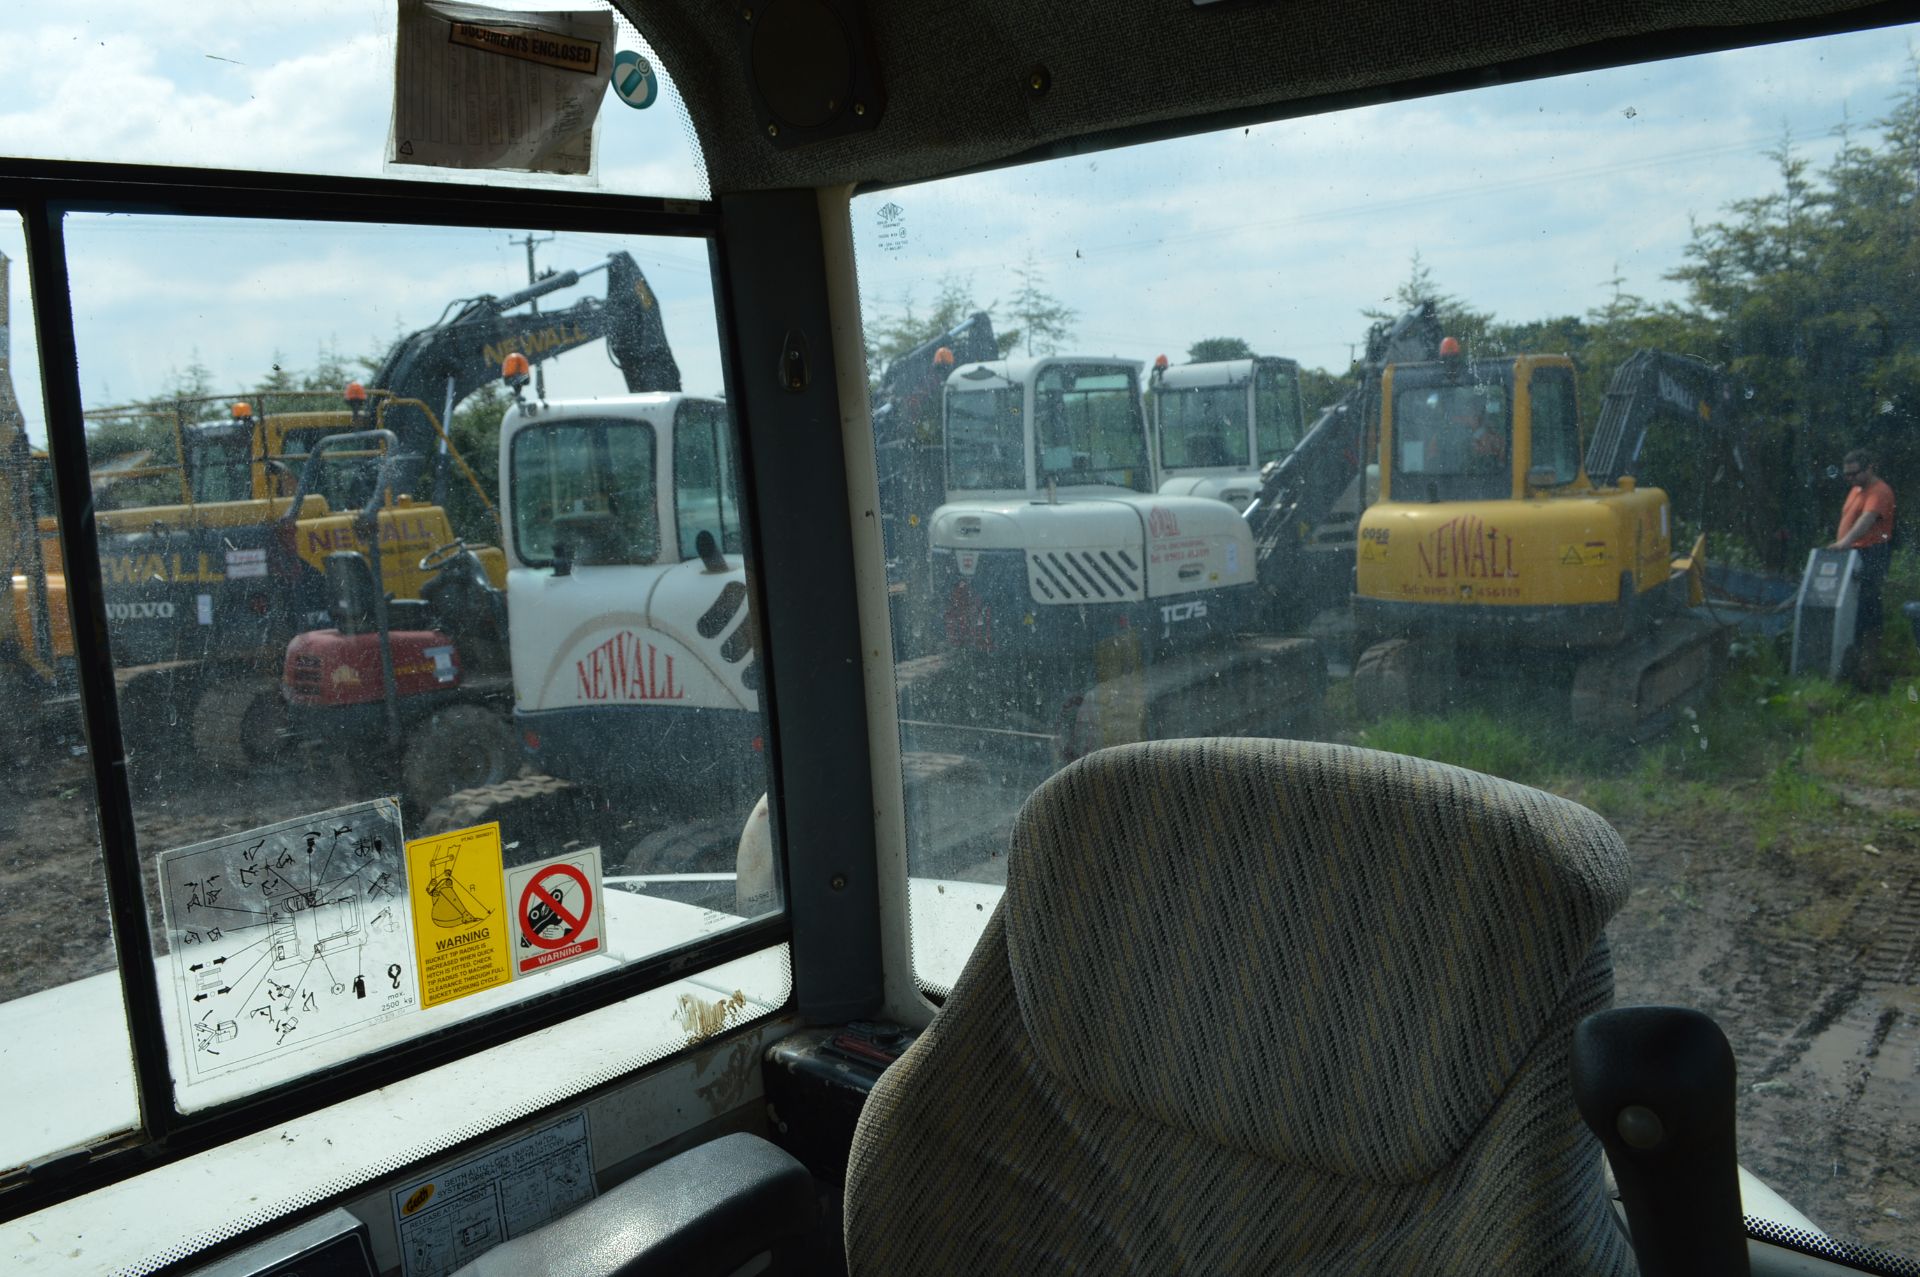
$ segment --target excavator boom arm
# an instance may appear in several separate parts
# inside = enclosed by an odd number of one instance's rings
[[[517,351],[534,364],[602,339],[631,392],[680,391],[681,376],[665,332],[658,302],[633,257],[618,251],[594,266],[548,277],[505,297],[483,296],[464,303],[449,319],[404,337],[392,348],[371,383],[397,400],[419,400],[440,413],[500,376],[504,356]],[[438,454],[437,431],[415,410],[388,413],[381,423],[397,432],[403,452],[429,458]],[[507,313],[532,300],[569,287],[604,269],[608,278],[605,298],[586,297],[561,310]]]
[[[1723,369],[1700,358],[1644,348],[1624,361],[1609,382],[1585,462],[1588,478],[1595,486],[1613,486],[1622,476],[1635,475],[1648,433],[1656,419],[1664,417],[1730,443],[1735,466],[1744,473],[1745,465],[1738,448],[1737,406],[1744,395]]]
[[[1361,454],[1367,420],[1376,412],[1380,372],[1390,363],[1418,362],[1436,357],[1440,339],[1439,322],[1433,304],[1424,302],[1390,323],[1377,323],[1369,332],[1366,355],[1357,382],[1334,403],[1324,409],[1294,449],[1261,469],[1261,488],[1245,514],[1252,526],[1262,578],[1282,569],[1280,562],[1269,563],[1276,551],[1301,544],[1302,530],[1323,522],[1366,460]]]

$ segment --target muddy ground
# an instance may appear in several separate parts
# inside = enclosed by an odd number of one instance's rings
[[[1696,821],[1672,814],[1643,821],[1615,818],[1634,858],[1634,894],[1612,927],[1618,1002],[1670,1002],[1694,1006],[1713,1015],[1730,1037],[1740,1070],[1738,1112],[1741,1161],[1835,1238],[1920,1255],[1920,1001],[1920,837],[1915,834],[1920,791],[1855,789],[1840,812],[1787,848],[1762,852],[1754,830],[1722,813]]]
[[[1729,1034],[1739,1060],[1741,1160],[1837,1238],[1920,1255],[1920,790],[1852,789],[1838,813],[1799,833],[1757,832],[1740,819],[1739,793],[1711,812],[1614,817],[1633,854],[1636,881],[1630,901],[1612,928],[1619,1001],[1691,1004],[1712,1014]],[[50,770],[16,771],[0,813],[0,1000],[113,967],[86,759],[68,758]],[[235,785],[160,778],[136,802],[144,859],[171,847],[352,801],[352,781],[327,768],[289,765]]]

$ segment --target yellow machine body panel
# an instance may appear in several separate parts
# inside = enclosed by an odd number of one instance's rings
[[[1623,479],[1619,487],[1594,488],[1583,471],[1572,362],[1563,356],[1526,355],[1391,366],[1383,372],[1378,448],[1381,498],[1361,515],[1356,576],[1356,611],[1391,629],[1442,628],[1468,637],[1484,621],[1527,621],[1542,640],[1578,643],[1590,629],[1596,641],[1617,624],[1620,606],[1667,583],[1671,572],[1671,516],[1667,493]]]
[[[102,533],[130,533],[148,530],[157,525],[168,528],[216,529],[264,524],[284,516],[289,507],[290,497],[282,497],[247,500],[154,506],[96,512],[96,525]],[[297,517],[302,522],[324,516],[329,512],[325,498],[310,493],[303,499]],[[40,524],[44,533],[52,534],[54,527],[52,519],[43,519]]]
[[[52,668],[32,654],[36,652],[35,620],[38,603],[31,579],[23,575],[12,575],[11,583],[12,642],[42,677],[50,676]],[[52,657],[56,660],[70,659],[73,654],[73,640],[66,600],[65,576],[49,571],[46,577],[45,607],[48,635],[51,641]]]
[[[430,552],[453,542],[456,538],[443,507],[416,504],[403,495],[377,515],[385,592],[399,598],[420,598],[420,587],[435,573],[421,570],[418,563]],[[317,572],[323,572],[326,555],[348,549],[365,555],[368,546],[354,528],[355,516],[345,512],[300,519],[296,529],[296,549],[300,558]],[[475,551],[495,588],[505,588],[506,556],[497,546],[483,546]]]
[[[1450,606],[1475,604],[1510,607],[1610,604],[1620,601],[1622,575],[1631,572],[1636,595],[1664,583],[1670,573],[1670,522],[1666,494],[1657,488],[1591,490],[1515,501],[1418,503],[1382,501],[1365,512],[1360,523],[1357,593],[1364,598]]]
[[[419,570],[419,561],[431,551],[456,539],[443,509],[436,506],[415,506],[404,499],[378,512],[377,521],[382,577],[386,593],[399,598],[419,598],[421,585],[433,574]],[[368,544],[355,528],[356,515],[344,512],[299,521],[296,530],[298,557],[317,572],[323,572],[327,555],[343,550],[367,554]]]

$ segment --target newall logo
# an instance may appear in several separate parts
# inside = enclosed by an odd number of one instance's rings
[[[175,613],[174,603],[163,601],[158,602],[108,603],[105,607],[107,619],[112,620],[166,619],[172,618]]]

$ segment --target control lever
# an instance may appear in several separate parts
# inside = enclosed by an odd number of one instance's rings
[[[1647,1006],[1610,1009],[1588,1016],[1574,1028],[1571,1077],[1578,1109],[1605,1149],[1618,1184],[1641,1277],[1695,1277],[1702,1274],[1745,1276],[1750,1273],[1739,1186],[1734,1136],[1735,1060],[1727,1039],[1710,1016],[1685,1008]]]

